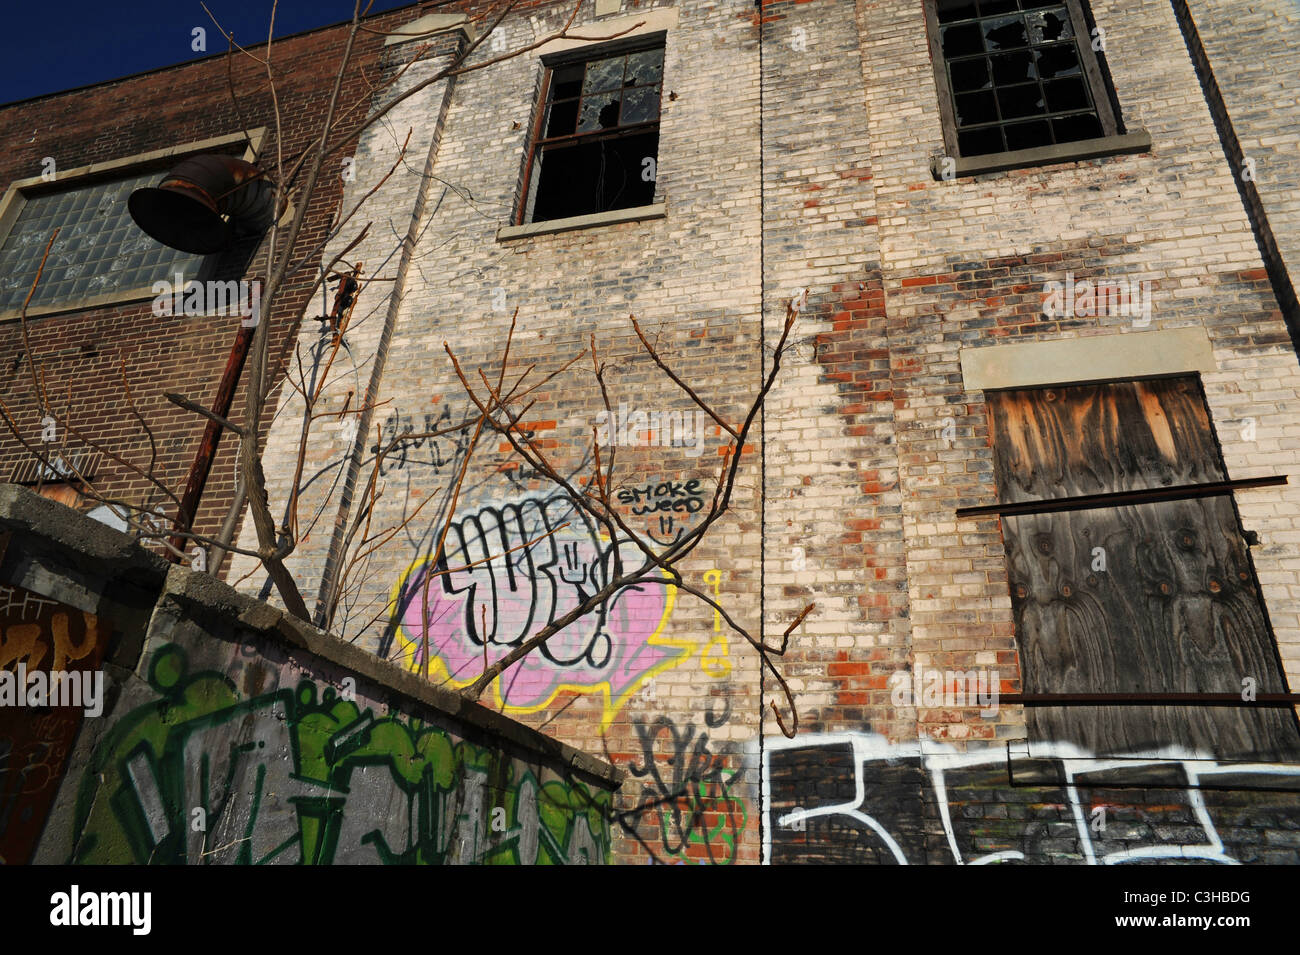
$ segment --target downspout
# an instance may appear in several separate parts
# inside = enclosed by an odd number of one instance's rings
[[[340,500],[323,569],[314,615],[316,626],[327,627],[328,611],[344,556],[343,552],[348,523],[368,443],[373,416],[373,406],[378,397],[392,339],[407,289],[411,264],[434,179],[433,173],[456,79],[451,75],[447,80],[407,232],[402,241],[402,250],[369,380],[358,417],[358,426],[348,463]],[[457,53],[469,39],[465,27],[459,27],[461,36]]]

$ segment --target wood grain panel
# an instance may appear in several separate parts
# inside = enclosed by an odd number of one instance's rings
[[[1198,380],[1184,377],[1093,385],[1026,389],[987,393],[992,423],[999,502],[1008,503],[1220,481],[1228,479],[1212,434]]]
[[[1101,509],[1022,515],[1002,519],[1017,635],[1022,649],[1023,684],[1026,693],[1149,692],[1241,693],[1243,677],[1254,678],[1258,692],[1288,692],[1230,499],[1222,496]],[[1112,706],[1108,707],[1034,707],[1026,711],[1032,739],[1074,742],[1100,753],[1119,753],[1174,745],[1223,758],[1300,759],[1300,732],[1291,709],[1171,706],[1157,707]]]

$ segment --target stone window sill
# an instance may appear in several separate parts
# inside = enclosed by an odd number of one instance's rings
[[[666,218],[666,201],[661,200],[649,205],[519,225],[505,225],[498,228],[495,240],[500,242],[627,222]]]
[[[1103,137],[1064,144],[957,159],[947,178],[961,178],[1021,168],[1041,166],[1117,155],[1150,152],[1152,137],[1144,130],[1121,135]],[[944,179],[944,162],[948,157],[939,156],[931,158],[931,171],[936,182]]]

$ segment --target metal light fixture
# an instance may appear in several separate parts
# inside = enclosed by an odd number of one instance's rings
[[[260,233],[270,225],[274,214],[274,187],[253,164],[232,156],[209,154],[185,159],[173,168],[158,186],[136,189],[128,199],[128,208],[133,219],[142,230],[164,245],[193,254],[208,254],[220,251],[237,238]]]

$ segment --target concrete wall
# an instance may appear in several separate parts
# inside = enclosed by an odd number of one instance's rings
[[[209,577],[163,563],[116,532],[11,484],[0,489],[0,525],[6,544],[0,567],[0,671],[102,673],[105,692],[97,708],[0,706],[0,861],[9,863],[162,864],[302,863],[509,864],[604,863],[610,851],[611,797],[619,775],[608,766],[481,707],[469,704],[327,634],[301,626]]]

